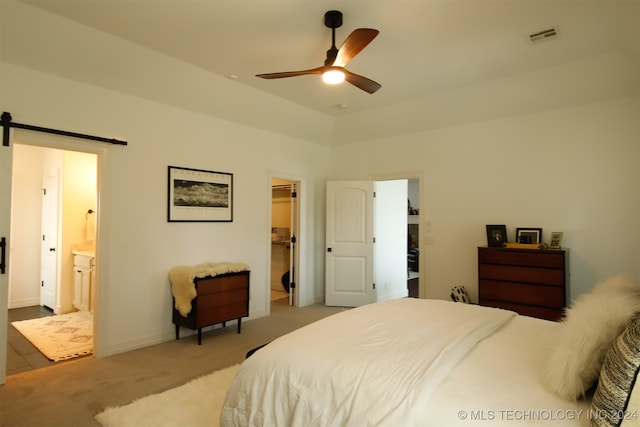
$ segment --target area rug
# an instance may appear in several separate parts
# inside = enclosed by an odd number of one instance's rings
[[[67,314],[20,321],[15,321],[11,323],[18,331],[49,359],[53,361],[59,361],[91,354],[93,353],[93,325],[91,312],[75,312]]]
[[[109,408],[94,417],[104,427],[173,427],[178,426],[201,427],[219,427],[219,420],[226,393],[241,364],[237,364],[201,377],[183,385],[158,394],[146,396],[127,405]]]

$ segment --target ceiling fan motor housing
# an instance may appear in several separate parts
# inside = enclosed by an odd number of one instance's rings
[[[330,10],[325,13],[325,26],[333,29],[338,28],[342,26],[343,20],[343,16],[341,12],[336,10]]]
[[[335,29],[342,26],[343,20],[343,16],[341,12],[336,10],[330,10],[325,13],[325,26],[332,29],[332,45],[330,49],[326,53],[325,66],[331,65],[335,60],[338,53],[338,49],[335,44]]]

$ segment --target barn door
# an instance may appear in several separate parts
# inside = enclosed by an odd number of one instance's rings
[[[10,227],[12,175],[12,168],[13,150],[12,146],[6,146],[2,145],[0,148],[0,265],[0,355],[0,384],[4,384],[6,375],[7,339],[8,305],[8,272],[10,239],[9,233]]]

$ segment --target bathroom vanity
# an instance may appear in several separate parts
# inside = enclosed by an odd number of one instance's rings
[[[73,251],[74,260],[73,289],[73,306],[81,311],[93,311],[93,301],[92,297],[95,280],[95,256],[93,252],[85,251]]]

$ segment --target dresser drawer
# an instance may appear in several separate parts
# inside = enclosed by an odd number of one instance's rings
[[[478,254],[479,263],[501,264],[505,265],[524,266],[531,266],[539,268],[551,268],[564,269],[565,265],[564,252],[543,252],[530,249],[514,250],[507,250],[500,248],[498,249],[488,249],[480,250]]]
[[[221,306],[206,310],[199,313],[196,325],[197,327],[201,327],[224,322],[233,319],[239,319],[248,316],[248,310],[246,302],[240,302],[238,303]]]
[[[480,280],[479,293],[479,298],[492,300],[556,308],[565,306],[565,297],[564,288],[557,286],[548,286],[519,283],[484,280]]]
[[[196,287],[198,296],[212,293],[223,292],[239,289],[247,289],[249,282],[249,274],[234,274],[232,275],[221,275],[213,277],[204,278],[195,280]]]
[[[534,306],[491,300],[484,300],[480,299],[480,304],[483,306],[499,308],[513,311],[521,315],[539,318],[553,321],[557,321],[562,319],[564,315],[564,310],[560,308],[554,308]]]
[[[479,279],[488,279],[518,282],[544,284],[552,286],[564,286],[565,282],[565,275],[564,270],[544,268],[526,267],[492,264],[479,264]]]
[[[204,310],[224,306],[230,304],[240,303],[245,302],[245,306],[248,299],[248,293],[247,289],[239,289],[225,292],[213,293],[203,295],[199,295],[196,300],[198,313],[200,313]]]

